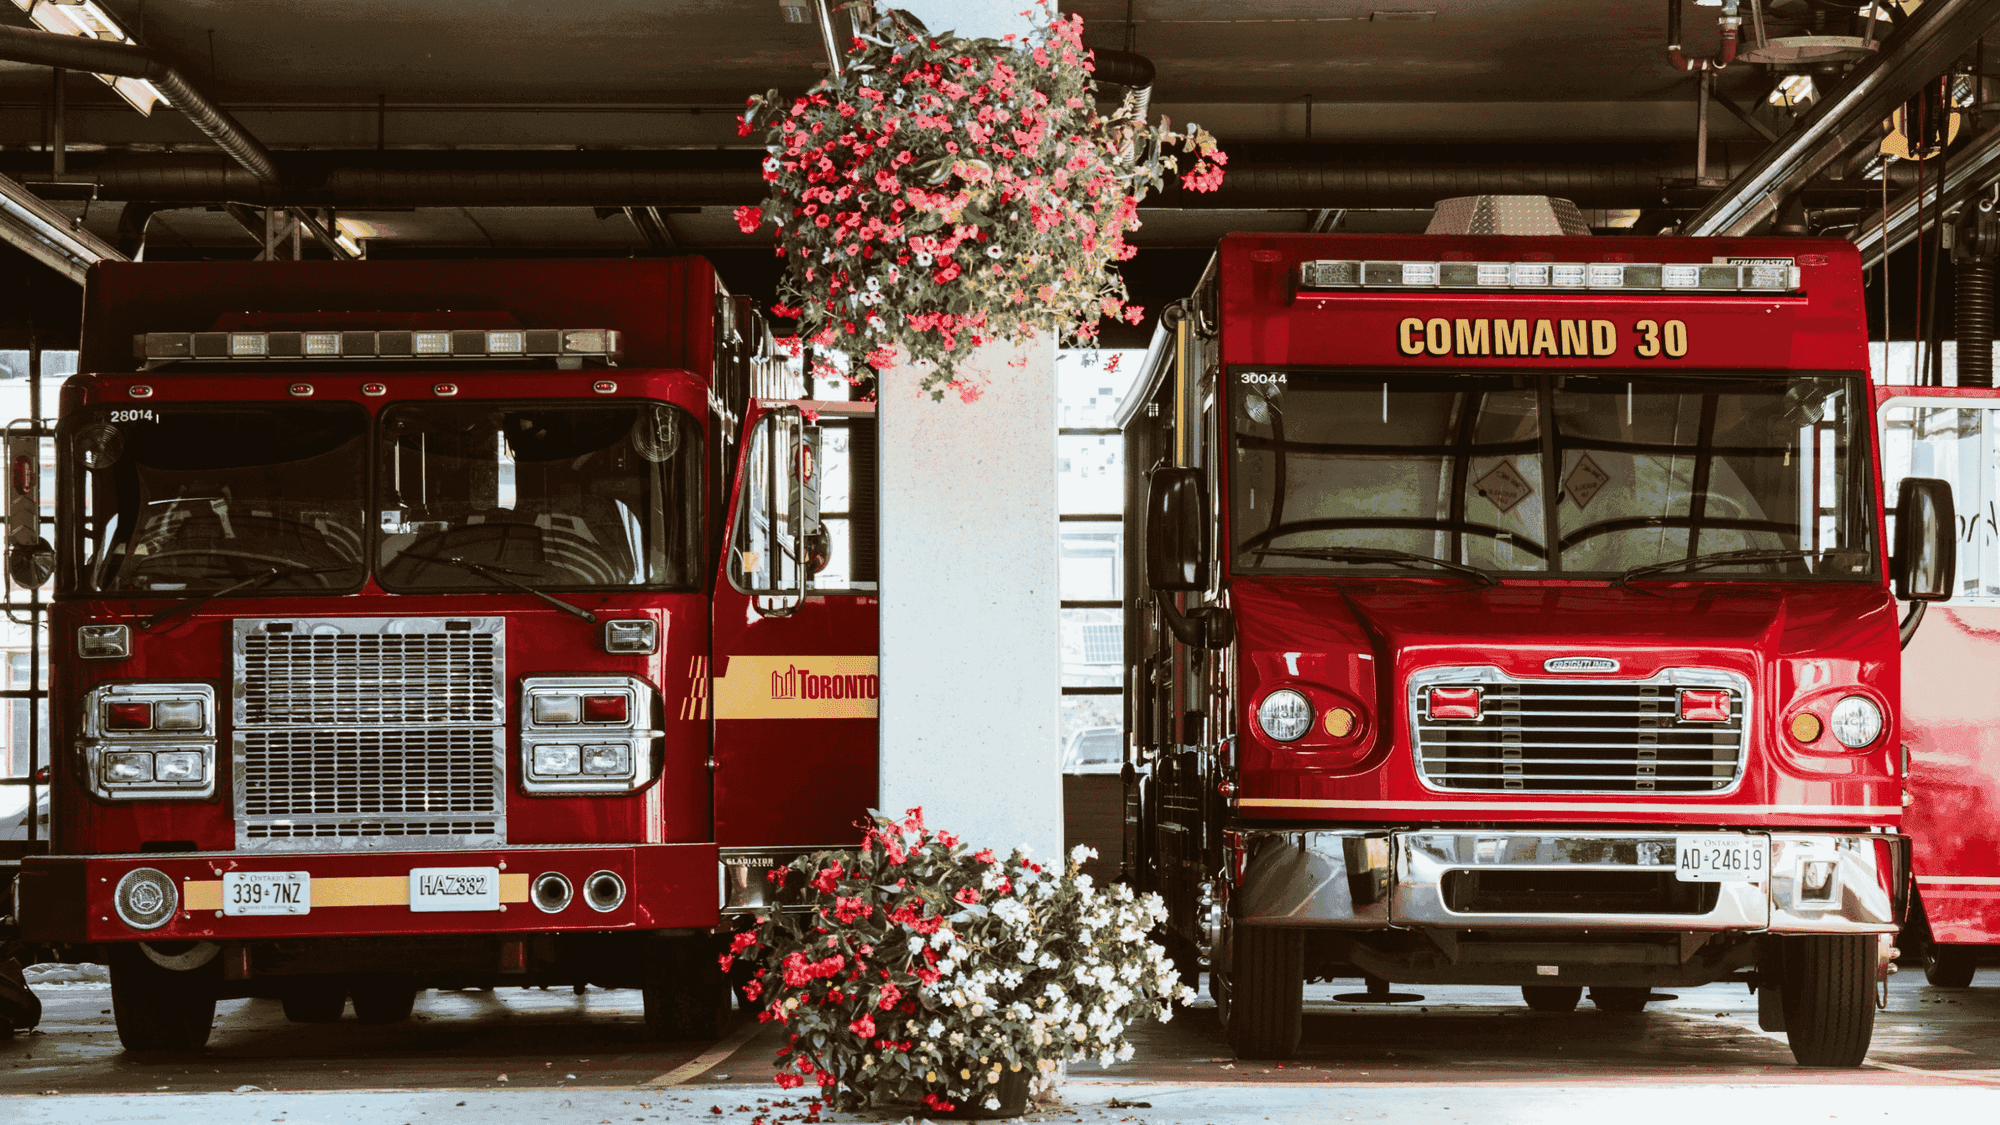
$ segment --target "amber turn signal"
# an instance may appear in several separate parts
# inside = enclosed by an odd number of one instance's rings
[[[1357,724],[1356,716],[1348,709],[1336,707],[1328,710],[1324,718],[1324,729],[1326,734],[1334,738],[1344,738],[1353,733]]]
[[[1790,723],[1790,733],[1795,740],[1801,743],[1810,743],[1816,741],[1823,733],[1823,724],[1819,718],[1809,713],[1801,713],[1793,718]]]

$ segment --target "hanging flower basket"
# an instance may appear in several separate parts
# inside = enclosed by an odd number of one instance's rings
[[[801,98],[751,97],[739,125],[743,136],[763,129],[770,153],[763,165],[770,192],[763,205],[738,208],[738,224],[747,233],[772,225],[785,266],[775,313],[798,320],[799,336],[818,348],[844,351],[879,369],[905,360],[928,367],[921,384],[937,399],[950,389],[970,401],[979,390],[958,368],[977,346],[992,341],[1020,342],[1039,331],[1090,342],[1102,317],[1141,318],[1113,264],[1133,256],[1124,235],[1138,228],[1138,200],[1178,170],[1177,151],[1193,158],[1182,185],[1200,192],[1219,187],[1226,156],[1199,126],[1148,125],[1131,98],[1108,118],[1097,111],[1091,52],[1082,46],[1082,18],[1053,14],[1051,0],[1035,0],[1034,29],[1024,40],[935,37],[908,13],[891,9],[852,42],[843,73],[830,75]]]
[[[1020,851],[1005,859],[926,828],[917,809],[900,821],[877,815],[858,850],[816,852],[771,875],[803,890],[810,909],[771,914],[736,936],[722,967],[750,958],[758,965],[744,993],[766,1005],[760,1019],[785,1024],[789,1034],[775,1082],[788,1090],[812,1082],[841,1109],[892,1101],[920,1101],[927,1112],[984,1116],[1019,1110],[1031,1080],[1048,1077],[1065,1060],[1123,1061],[1132,1054],[1124,1029],[1140,1017],[1170,1019],[1172,1001],[1193,999],[1160,946],[1146,937],[1166,916],[1158,895],[1136,896],[1124,885],[1100,890],[1077,867],[1092,852],[1079,846],[1062,874],[1045,870]]]

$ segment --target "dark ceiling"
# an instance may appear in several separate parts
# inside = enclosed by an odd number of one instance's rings
[[[339,225],[377,255],[693,252],[715,256],[735,285],[761,291],[774,275],[760,237],[740,234],[728,214],[736,198],[554,194],[547,198],[450,197],[451,184],[422,196],[336,192],[328,170],[750,168],[755,146],[737,135],[733,116],[748,93],[805,90],[827,66],[817,27],[785,22],[778,0],[311,0],[98,0],[141,42],[157,50],[268,147],[290,182],[320,186],[290,203],[335,206]],[[1793,121],[1767,99],[1782,72],[1741,62],[1720,73],[1715,90],[1758,121],[1753,126],[1718,102],[1709,117],[1709,183],[1695,182],[1696,78],[1668,62],[1665,0],[1072,0],[1091,46],[1137,51],[1157,67],[1152,110],[1209,127],[1236,156],[1224,192],[1201,200],[1170,192],[1142,211],[1141,255],[1127,273],[1142,299],[1180,291],[1212,242],[1227,230],[1419,229],[1432,198],[1462,169],[1520,167],[1528,191],[1557,171],[1605,232],[1657,226],[1687,213]],[[70,74],[65,94],[69,187],[57,204],[103,239],[126,247],[152,257],[248,257],[259,244],[215,199],[144,193],[159,167],[225,170],[228,162],[174,109],[140,117],[89,75]],[[0,171],[27,182],[50,179],[51,70],[0,61]],[[1852,1],[1765,0],[1768,37],[1846,29]],[[1706,56],[1718,42],[1715,7],[1685,6],[1687,53]],[[0,3],[0,21],[28,27],[26,16]],[[660,209],[633,217],[632,203]]]

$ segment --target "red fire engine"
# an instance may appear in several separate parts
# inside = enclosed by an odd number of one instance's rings
[[[108,960],[117,1028],[128,1049],[193,1049],[206,1041],[218,997],[275,995],[298,1020],[400,1018],[423,986],[564,983],[643,988],[648,1027],[667,1037],[709,1035],[727,998],[712,935],[765,901],[764,870],[805,848],[842,844],[875,795],[874,423],[870,403],[801,403],[760,316],[697,258],[649,261],[126,264],[102,266],[88,283],[79,373],[63,388],[59,432],[57,595],[50,615],[53,847],[24,861],[19,899],[25,937],[72,959]]]
[[[1990,387],[1881,386],[1876,389],[1885,481],[1892,485],[1905,476],[1942,478],[1952,486],[1958,514],[1958,579],[1950,600],[1931,607],[1904,650],[1904,738],[1912,800],[1903,825],[1913,842],[1915,896],[1910,929],[1901,943],[1920,956],[1930,984],[1946,987],[1969,986],[1981,962],[2000,939],[2000,737],[1990,679],[2000,641],[2000,575],[1994,471],[2000,460],[1994,439],[2000,395]]]
[[[1125,413],[1132,567],[1127,623],[1137,871],[1168,899],[1176,960],[1204,957],[1230,1043],[1241,1057],[1286,1057],[1300,1038],[1303,983],[1318,979],[1519,985],[1532,1008],[1640,1011],[1653,988],[1739,979],[1757,988],[1762,1026],[1785,1031],[1801,1064],[1858,1066],[1871,1038],[1876,990],[1907,888],[1898,601],[1937,600],[1951,591],[1950,489],[1925,474],[1901,481],[1892,545],[1883,525],[1858,258],[1850,244],[1830,240],[1590,238],[1567,203],[1462,200],[1439,212],[1485,222],[1509,206],[1538,206],[1569,235],[1243,235],[1226,237],[1195,295],[1167,317]]]

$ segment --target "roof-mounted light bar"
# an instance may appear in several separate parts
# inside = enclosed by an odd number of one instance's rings
[[[1785,262],[1741,263],[1627,263],[1314,260],[1300,263],[1299,289],[1310,291],[1361,289],[1403,290],[1407,289],[1601,291],[1608,290],[1724,293],[1789,293],[1800,289],[1799,267]]]
[[[187,360],[268,361],[367,359],[498,359],[534,358],[617,360],[622,354],[622,333],[606,329],[527,330],[497,330],[194,332],[145,333],[134,337],[134,357],[149,361]]]

